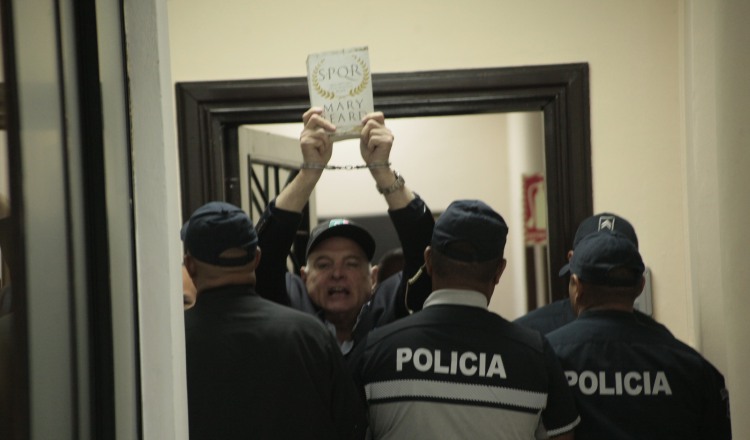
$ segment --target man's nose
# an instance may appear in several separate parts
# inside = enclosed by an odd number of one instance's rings
[[[332,277],[336,279],[341,278],[343,277],[343,273],[344,273],[343,269],[343,265],[339,264],[334,264],[333,267],[332,273]]]

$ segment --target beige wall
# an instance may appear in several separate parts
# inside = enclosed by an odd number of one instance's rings
[[[750,297],[747,292],[750,285],[750,272],[747,267],[750,239],[746,222],[750,215],[750,205],[747,190],[750,186],[750,150],[747,117],[750,112],[750,85],[747,80],[747,73],[750,68],[750,30],[747,25],[750,14],[750,3],[743,0],[717,1],[715,57],[705,58],[715,61],[716,144],[709,147],[716,153],[718,173],[718,227],[709,238],[713,243],[718,235],[719,252],[710,255],[715,258],[704,268],[699,268],[704,279],[722,279],[713,288],[701,291],[702,296],[714,299],[720,308],[705,318],[709,321],[712,340],[722,340],[726,349],[726,373],[732,401],[733,433],[735,439],[750,439],[750,423],[745,415],[750,413],[750,349],[746,338],[750,335]],[[694,148],[706,148],[703,144]]]

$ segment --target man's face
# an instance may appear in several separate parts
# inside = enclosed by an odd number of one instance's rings
[[[361,308],[370,298],[372,289],[371,266],[362,248],[355,242],[347,238],[339,237],[331,237],[318,244],[310,253],[307,260],[307,266],[302,268],[301,274],[312,301],[325,311],[327,319],[333,322],[338,319],[355,319]]]

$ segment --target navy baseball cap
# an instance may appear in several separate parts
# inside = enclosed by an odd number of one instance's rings
[[[582,281],[598,285],[615,286],[633,286],[639,283],[645,270],[645,266],[637,247],[629,237],[617,231],[602,230],[585,236],[578,244],[570,261],[570,271],[579,277]],[[626,269],[625,273],[611,274],[614,269]]]
[[[365,229],[351,220],[341,218],[337,218],[322,222],[313,229],[310,234],[306,249],[306,259],[315,247],[323,241],[332,237],[342,237],[350,239],[360,246],[369,260],[373,258],[376,246],[375,241],[371,234]]]
[[[254,259],[258,242],[257,234],[249,217],[241,208],[225,202],[215,201],[206,204],[197,209],[183,226],[181,232],[181,236],[188,253],[196,259],[209,264],[220,266],[239,266],[249,263]],[[240,257],[224,258],[220,256],[225,250],[238,248],[245,250],[247,254]]]
[[[615,214],[604,212],[589,217],[581,222],[575,234],[573,244],[574,253],[578,244],[583,238],[592,233],[603,230],[615,231],[620,233],[633,242],[636,248],[638,248],[638,239],[635,230],[629,221]],[[569,265],[567,262],[559,272],[559,277],[570,273]]]
[[[507,238],[508,228],[506,223],[502,216],[485,203],[479,200],[458,200],[451,203],[436,221],[431,241],[431,247],[449,258],[466,262],[481,262],[502,257]]]

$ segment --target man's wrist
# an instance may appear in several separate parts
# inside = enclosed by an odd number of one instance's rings
[[[302,162],[299,169],[328,170],[357,170],[366,168],[371,170],[378,169],[386,169],[390,168],[391,162],[381,161],[383,162],[373,162],[368,164],[358,165],[333,165],[311,162]]]
[[[391,165],[391,162],[387,161],[382,161],[378,162],[372,162],[368,164],[367,163],[367,168],[372,170],[375,169],[379,169],[383,168],[384,169],[389,169]]]
[[[310,162],[304,162],[300,165],[300,169],[324,170],[326,168],[326,164]]]
[[[396,178],[391,184],[387,186],[382,186],[376,183],[376,187],[379,193],[385,196],[393,193],[397,191],[405,186],[405,181],[403,177],[399,173],[394,170],[391,175]]]

